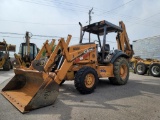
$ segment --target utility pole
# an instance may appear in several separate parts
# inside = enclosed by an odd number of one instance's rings
[[[89,14],[88,12],[89,16],[89,26],[91,21],[92,20],[91,15],[93,8],[93,6],[91,10],[89,10]],[[90,42],[90,32],[89,34],[89,44]]]
[[[28,57],[30,53],[30,36],[29,36],[29,32],[26,32],[26,35],[25,38],[26,38],[26,53],[25,53]],[[27,54],[26,53],[27,53]]]

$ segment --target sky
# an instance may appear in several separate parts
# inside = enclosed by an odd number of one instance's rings
[[[80,28],[78,23],[81,22],[83,26],[88,25],[89,17],[88,12],[93,6],[93,10],[91,15],[92,19],[91,23],[97,22],[102,20],[106,20],[117,25],[119,24],[119,21],[123,21],[125,23],[128,35],[131,43],[135,40],[153,36],[160,35],[160,0],[0,0],[0,41],[6,40],[10,44],[16,44],[16,54],[19,50],[20,43],[24,42],[24,35],[27,30],[33,34],[32,39],[31,37],[31,42],[36,44],[40,49],[45,41],[45,40],[49,40],[54,39],[58,40],[61,36],[62,37],[66,38],[69,33],[73,36],[71,40],[70,45],[79,43],[79,38]],[[116,48],[116,34],[107,34],[107,41],[110,45],[111,49]],[[38,37],[33,35],[39,35],[52,36],[54,37]],[[93,41],[98,38],[91,34],[91,40]],[[85,40],[88,39],[88,34],[85,34]],[[17,34],[3,34],[5,33],[19,33]]]

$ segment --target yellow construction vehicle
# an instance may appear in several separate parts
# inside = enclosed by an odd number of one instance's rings
[[[16,48],[16,46],[15,45],[7,44],[5,40],[2,41],[4,42],[0,42],[0,68],[3,68],[3,70],[8,71],[13,68],[13,67],[10,60],[9,53],[10,52],[15,52]]]
[[[16,54],[14,54],[15,58],[15,61],[12,62],[13,66],[18,67],[22,66],[29,67],[31,65],[31,61],[34,60],[34,59],[36,56],[38,52],[38,48],[37,48],[36,44],[32,43],[30,43],[30,39],[32,36],[33,35],[29,32],[26,32],[25,37],[25,42],[20,44],[19,53],[19,54],[14,53]]]
[[[133,65],[134,74],[135,73],[141,75],[143,75],[147,73],[148,70],[148,74],[150,74],[155,77],[159,77],[160,75],[160,62],[159,60],[147,58],[148,59],[143,59],[137,56],[133,56],[135,57],[132,57],[131,62]]]
[[[47,41],[46,41],[29,68],[14,68],[15,75],[9,82],[2,90],[2,95],[7,99],[19,110],[24,113],[29,111],[35,109],[53,104],[56,99],[58,95],[59,89],[59,84],[64,80],[74,80],[75,88],[82,94],[88,94],[92,93],[95,89],[100,78],[104,78],[108,77],[111,83],[118,85],[122,85],[126,84],[129,78],[129,67],[128,63],[133,54],[133,51],[130,46],[124,23],[119,21],[119,26],[113,24],[107,21],[101,21],[82,27],[81,23],[80,39],[79,44],[70,46],[68,46],[71,39],[71,35],[69,35],[66,41],[62,37],[58,42],[53,52],[52,53],[51,48]],[[117,32],[117,36],[116,38],[118,45],[119,50],[115,50],[110,52],[109,44],[106,44],[106,35],[111,32]],[[98,39],[98,45],[94,42],[90,42],[90,38],[88,43],[84,43],[83,37],[85,32],[89,32],[90,34],[97,35]],[[48,53],[48,58],[44,65],[41,65],[41,55],[44,50]],[[100,36],[103,36],[103,41],[101,44]]]

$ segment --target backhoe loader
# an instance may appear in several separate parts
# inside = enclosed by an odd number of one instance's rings
[[[31,65],[31,61],[34,60],[34,59],[36,56],[38,52],[38,48],[37,48],[36,44],[32,43],[30,43],[30,39],[32,36],[33,35],[29,32],[26,32],[25,37],[25,42],[20,44],[19,53],[19,54],[14,53],[16,54],[14,54],[15,58],[15,61],[12,62],[13,66],[18,67],[22,66],[27,67],[29,67]]]
[[[69,35],[66,41],[62,37],[58,42],[53,52],[51,51],[51,47],[49,46],[48,41],[46,41],[29,68],[14,68],[15,75],[9,82],[2,90],[2,95],[7,99],[19,110],[23,113],[27,112],[31,110],[39,108],[53,104],[56,99],[58,95],[59,89],[59,84],[64,80],[74,80],[74,84],[76,89],[82,94],[88,94],[92,93],[95,89],[100,78],[104,78],[108,77],[111,83],[117,85],[122,85],[126,84],[129,78],[129,67],[128,63],[133,54],[133,51],[130,46],[124,23],[119,21],[119,26],[113,24],[107,21],[103,20],[83,27],[81,23],[79,23],[81,27],[80,32],[80,39],[78,44],[70,46],[68,46],[71,39],[71,35]],[[119,50],[114,50],[114,52],[110,52],[109,45],[110,44],[106,44],[106,35],[111,32],[116,32],[117,34],[116,40],[118,44]],[[84,43],[83,38],[85,32],[87,32],[97,36],[98,38],[98,44],[92,42]],[[48,54],[48,58],[45,65],[41,65],[40,56],[45,49]],[[100,36],[104,36],[101,44]]]
[[[10,60],[9,53],[10,52],[15,52],[16,48],[16,46],[15,45],[7,44],[5,40],[2,41],[4,42],[0,42],[0,68],[3,68],[3,70],[8,71],[13,68],[13,67]]]

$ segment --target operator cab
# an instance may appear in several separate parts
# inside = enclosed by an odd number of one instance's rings
[[[30,49],[30,53],[28,57],[28,60],[26,60],[27,52],[27,47],[26,43],[22,43],[20,44],[19,53],[24,61],[27,62],[32,61],[36,56],[38,52],[37,47],[34,43],[29,43]]]
[[[109,44],[106,44],[106,36],[108,33],[115,32],[121,32],[123,31],[122,28],[109,22],[104,20],[104,21],[97,22],[86,26],[82,27],[81,23],[79,23],[81,27],[80,34],[80,40],[79,42],[81,45],[83,38],[84,35],[86,31],[87,32],[90,34],[91,33],[97,35],[98,41],[98,45],[100,48],[100,52],[98,52],[98,62],[104,64],[102,63],[107,63],[109,62],[108,58],[107,58],[110,52],[110,48]],[[103,40],[101,44],[100,36],[103,36]],[[89,38],[89,43],[91,43],[90,40]]]

